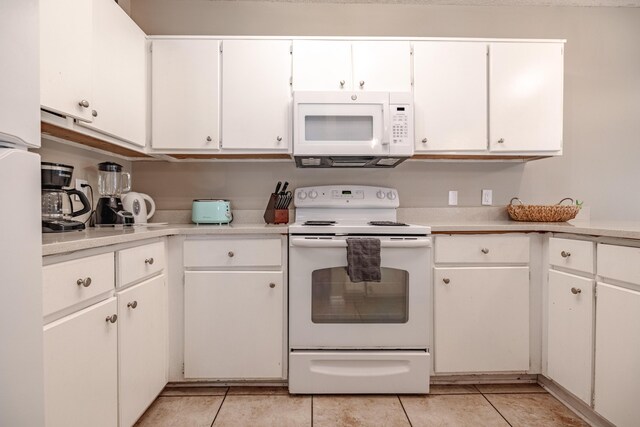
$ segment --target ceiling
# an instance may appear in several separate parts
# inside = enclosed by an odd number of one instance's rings
[[[261,0],[265,1],[291,3],[360,3],[383,4],[409,4],[432,5],[448,5],[471,6],[552,6],[556,7],[563,6],[609,7],[640,7],[640,0]],[[254,0],[208,0],[211,1],[256,1]]]

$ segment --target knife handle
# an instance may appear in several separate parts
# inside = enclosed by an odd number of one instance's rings
[[[274,194],[278,195],[281,185],[282,185],[281,181],[278,181],[275,189],[275,193]]]

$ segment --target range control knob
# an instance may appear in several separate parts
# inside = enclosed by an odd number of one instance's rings
[[[379,199],[383,199],[385,198],[385,194],[382,190],[378,190],[376,194]]]
[[[389,191],[387,194],[387,198],[391,200],[395,200],[397,196],[396,195],[393,191]]]
[[[304,191],[300,191],[297,193],[298,199],[303,200],[307,198],[307,193]]]
[[[318,195],[318,194],[315,190],[311,190],[309,193],[309,198],[311,199],[315,199]]]

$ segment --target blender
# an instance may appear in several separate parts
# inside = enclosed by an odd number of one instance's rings
[[[131,225],[134,221],[134,217],[132,213],[125,210],[122,204],[121,196],[123,192],[129,191],[131,187],[131,179],[130,174],[126,172],[122,172],[123,167],[117,163],[111,162],[98,163],[98,190],[100,197],[96,207],[95,226],[110,226],[118,224],[127,225]]]
[[[47,233],[72,231],[85,229],[85,223],[69,219],[90,212],[91,208],[90,202],[83,192],[75,189],[63,189],[71,184],[71,179],[74,167],[62,164],[46,162],[41,162],[41,181],[42,193],[41,197],[42,205],[42,232]],[[71,199],[71,195],[78,196],[83,206],[80,210],[74,211]],[[68,205],[71,211],[69,214],[65,214],[63,207],[66,199],[68,199]]]

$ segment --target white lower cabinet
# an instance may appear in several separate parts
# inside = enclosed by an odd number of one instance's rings
[[[185,304],[184,376],[190,379],[214,378],[219,379],[283,379],[284,280],[283,271],[186,271],[185,276]]]
[[[118,322],[119,368],[118,377],[119,399],[119,427],[132,426],[167,384],[167,298],[166,276],[160,275],[118,293]]]
[[[547,376],[589,405],[591,404],[593,358],[593,302],[594,280],[567,273],[550,270],[549,275],[548,300],[547,365]]]
[[[436,373],[522,372],[529,371],[529,267],[473,267],[435,268],[434,281],[434,352]]]
[[[116,297],[106,300],[44,326],[45,419],[47,427],[87,427],[112,427],[117,425],[118,403],[117,330],[118,326]]]
[[[595,363],[595,411],[618,427],[626,427],[637,426],[640,419],[640,406],[637,401],[640,394],[640,292],[603,283],[597,283]]]

